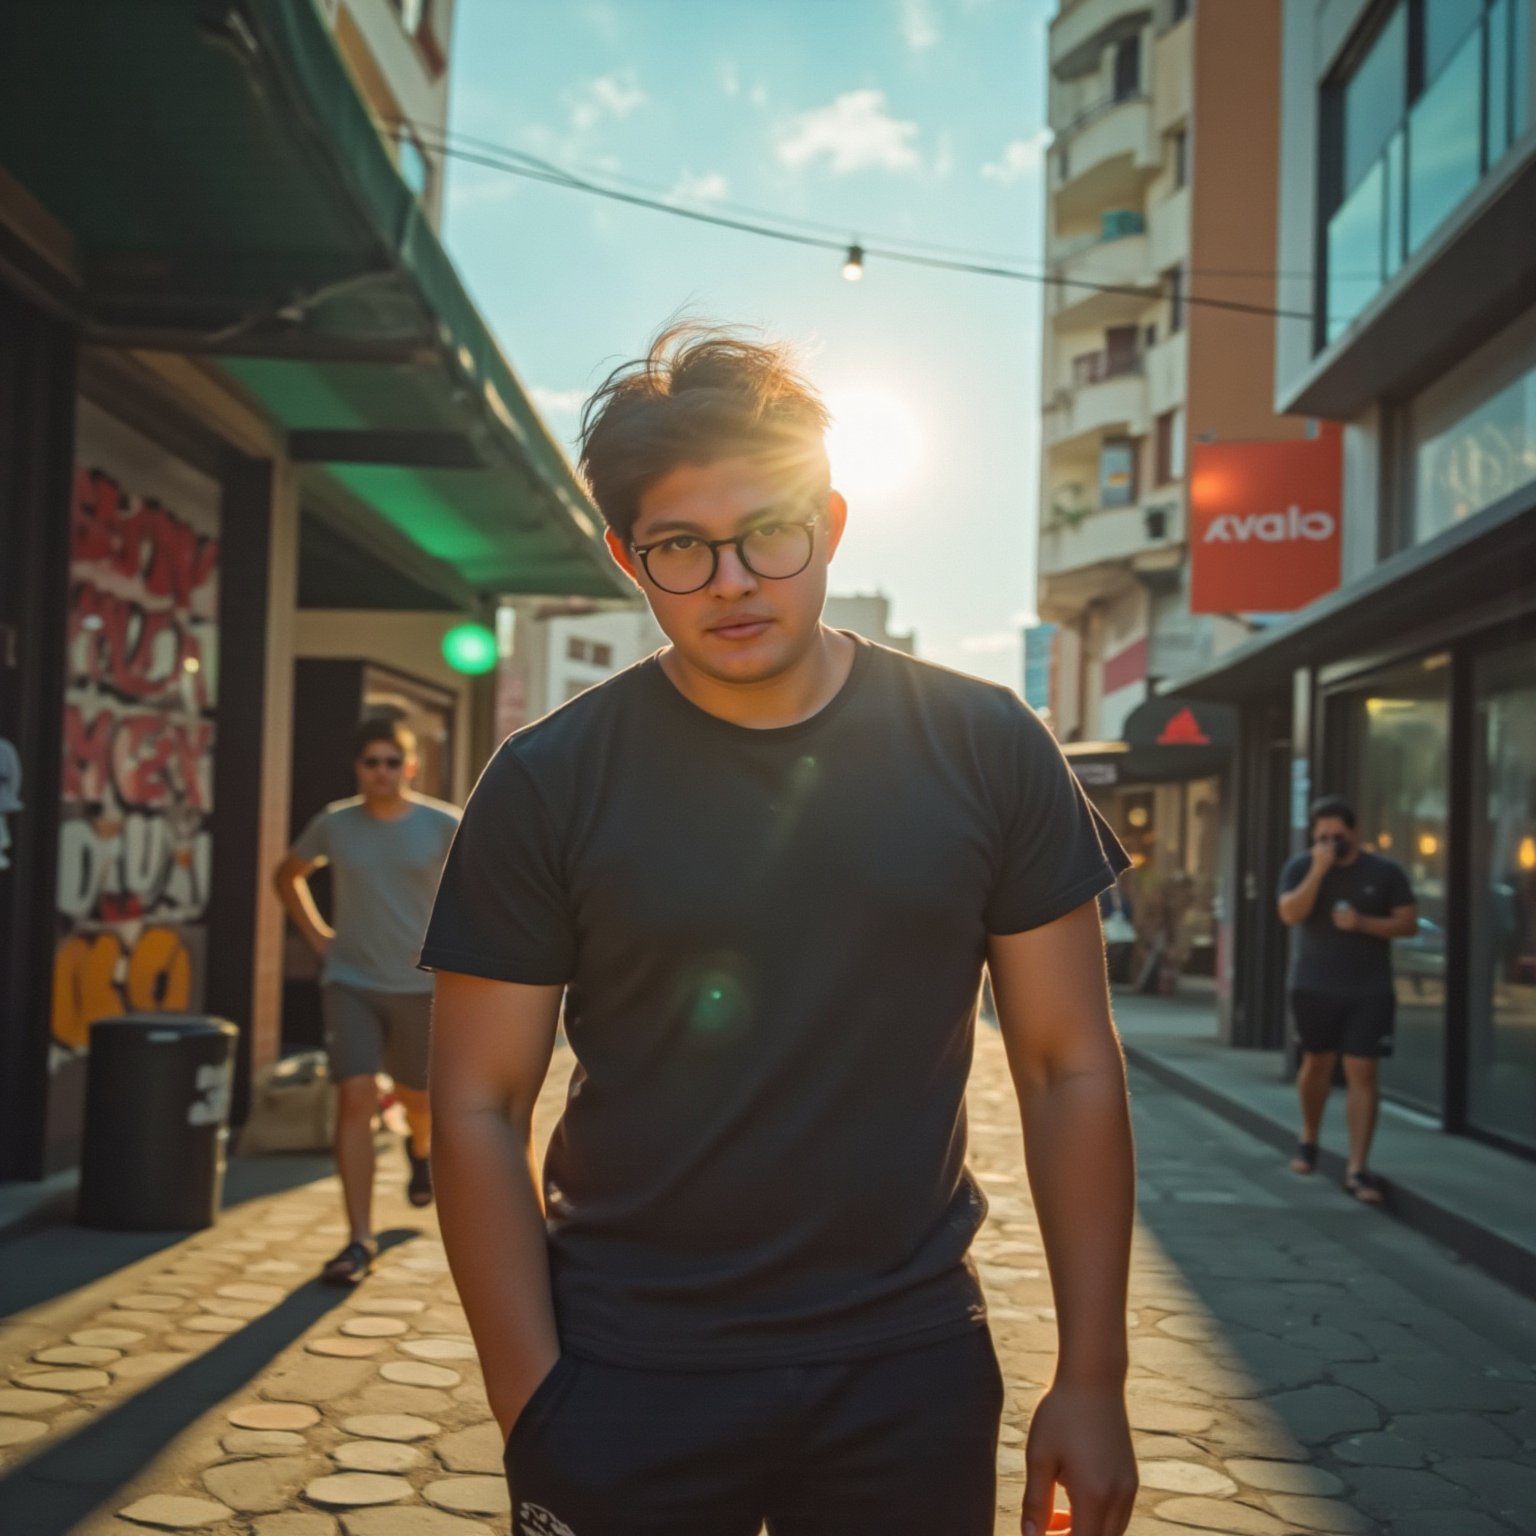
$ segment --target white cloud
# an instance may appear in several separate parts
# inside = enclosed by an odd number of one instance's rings
[[[767,87],[761,83],[753,85],[749,93],[749,99],[753,106],[760,108],[765,107],[769,99]]]
[[[589,392],[580,388],[568,389],[556,389],[536,385],[529,388],[528,394],[539,410],[550,416],[574,416],[579,413]]]
[[[940,38],[936,17],[930,0],[901,0],[901,10],[900,23],[903,40],[908,48],[914,51],[923,51],[937,44]]]
[[[722,92],[728,97],[737,97],[742,89],[738,67],[734,62],[728,61],[722,64],[720,71],[720,81]]]
[[[866,88],[842,93],[831,104],[799,114],[780,136],[776,154],[780,162],[795,169],[824,158],[833,173],[844,174],[871,167],[897,171],[917,170],[922,162],[914,143],[920,130],[915,122],[898,120],[887,114],[884,91]]]
[[[946,128],[938,136],[937,148],[932,166],[932,174],[937,179],[947,178],[952,172],[955,164],[954,134]]]
[[[649,101],[648,95],[637,84],[634,72],[630,70],[622,73],[611,73],[591,79],[572,97],[568,97],[571,127],[579,133],[590,129],[606,116],[622,120]]]
[[[980,174],[985,178],[1007,184],[1025,176],[1037,175],[1040,171],[1045,150],[1050,140],[1049,132],[1042,130],[1029,138],[1012,140],[1003,149],[998,159],[981,167]]]
[[[729,180],[723,173],[713,172],[696,175],[689,171],[684,173],[667,194],[668,198],[685,202],[718,201],[727,197],[729,190]]]

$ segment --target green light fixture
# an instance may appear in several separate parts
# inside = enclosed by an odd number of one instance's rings
[[[482,675],[492,670],[496,664],[496,639],[491,629],[481,624],[469,622],[455,626],[444,635],[442,641],[442,653],[448,665],[457,672],[469,675]]]

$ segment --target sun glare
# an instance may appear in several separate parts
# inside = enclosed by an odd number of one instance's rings
[[[922,457],[922,435],[915,415],[899,398],[884,390],[866,387],[829,390],[826,401],[834,419],[827,438],[833,485],[853,502],[885,496],[901,488],[919,468]]]

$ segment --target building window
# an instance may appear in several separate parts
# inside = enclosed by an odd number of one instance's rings
[[[1164,275],[1164,284],[1169,303],[1168,330],[1170,334],[1176,334],[1183,330],[1185,318],[1185,267],[1180,263],[1169,269]]]
[[[602,643],[594,643],[591,648],[591,659],[594,665],[605,668],[611,667],[613,660],[613,651],[611,645]]]
[[[589,661],[591,648],[588,641],[575,637],[570,637],[567,643],[567,657],[572,661]]]
[[[1347,74],[1325,87],[1319,186],[1325,230],[1325,271],[1319,295],[1319,348],[1336,340],[1380,289],[1439,228],[1505,151],[1531,125],[1533,0],[1398,0]]]
[[[1188,183],[1189,155],[1189,139],[1187,130],[1181,129],[1172,135],[1171,152],[1173,177],[1175,190],[1183,189]]]
[[[1176,408],[1156,417],[1155,448],[1155,482],[1159,487],[1182,479],[1184,472],[1184,429],[1182,408]]]
[[[1133,99],[1141,94],[1141,40],[1139,34],[1121,40],[1115,44],[1113,63],[1113,99],[1117,102]]]
[[[1137,476],[1137,443],[1132,438],[1111,438],[1104,441],[1100,450],[1099,492],[1100,506],[1106,508],[1127,507],[1135,504],[1138,495]]]
[[[1407,481],[1412,498],[1406,543],[1423,542],[1519,490],[1536,486],[1536,312],[1533,308],[1486,346],[1473,353],[1409,404],[1406,414]]]
[[[416,197],[424,202],[428,199],[432,182],[432,166],[412,131],[402,123],[398,128],[397,147],[398,165],[402,179]]]
[[[1192,7],[1192,0],[1171,0],[1171,5],[1169,22],[1170,26],[1174,25],[1188,17]]]

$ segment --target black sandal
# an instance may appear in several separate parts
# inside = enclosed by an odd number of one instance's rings
[[[407,1193],[410,1204],[415,1207],[424,1207],[431,1204],[433,1199],[433,1188],[429,1155],[418,1157],[412,1149],[411,1140],[407,1136],[405,1146],[411,1172],[407,1187]]]
[[[323,1267],[320,1277],[324,1283],[336,1285],[355,1285],[371,1271],[374,1255],[365,1243],[354,1241],[348,1244]]]
[[[1293,1172],[1302,1175],[1309,1175],[1315,1172],[1318,1156],[1318,1144],[1299,1140],[1289,1166]]]
[[[1342,1186],[1348,1194],[1361,1203],[1375,1206],[1383,1203],[1383,1195],[1379,1181],[1373,1173],[1363,1169],[1347,1173]]]

